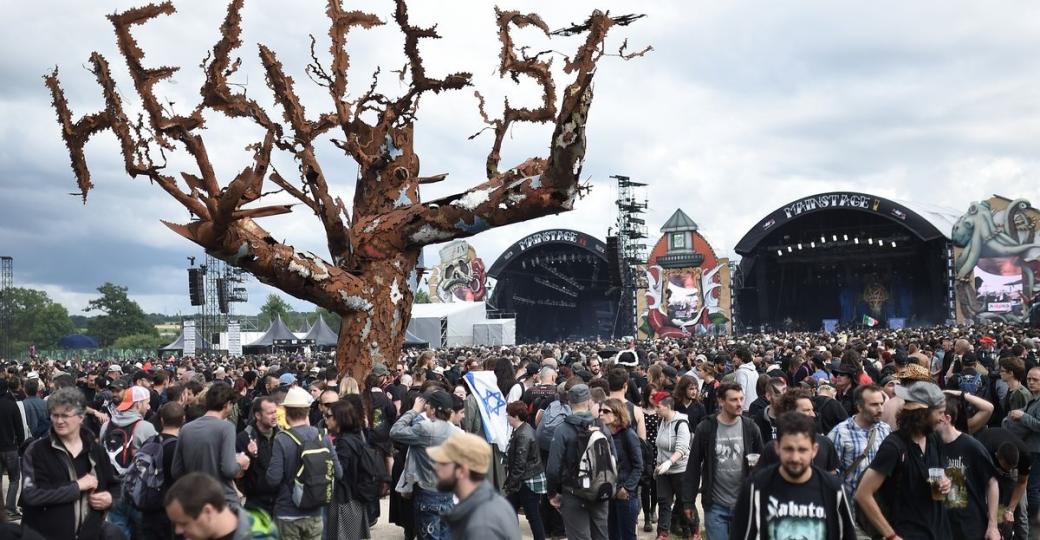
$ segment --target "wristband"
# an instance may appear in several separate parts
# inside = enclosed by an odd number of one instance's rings
[[[894,532],[890,534],[885,536],[885,540],[892,540],[898,537],[898,534]]]

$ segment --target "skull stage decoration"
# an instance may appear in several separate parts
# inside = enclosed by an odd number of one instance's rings
[[[483,261],[477,256],[474,248],[464,241],[458,240],[450,243],[440,250],[441,263],[432,269],[428,281],[431,293],[430,297],[431,301],[447,303],[458,301],[476,302],[485,300],[486,294],[486,271]]]

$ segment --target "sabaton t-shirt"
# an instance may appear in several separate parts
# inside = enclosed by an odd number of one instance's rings
[[[716,469],[712,495],[714,503],[722,506],[731,508],[735,505],[737,497],[744,481],[744,460],[743,431],[742,426],[743,418],[738,418],[737,422],[730,427],[719,421],[717,430],[715,451],[716,457]]]
[[[837,518],[826,514],[823,497],[823,488],[817,474],[813,474],[809,481],[803,484],[790,483],[778,474],[770,484],[768,493],[763,493],[766,510],[766,521],[762,538],[773,540],[827,540],[827,520]]]

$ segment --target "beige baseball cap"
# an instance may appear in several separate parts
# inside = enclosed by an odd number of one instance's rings
[[[482,474],[488,474],[491,458],[491,448],[483,438],[475,435],[463,432],[457,432],[444,441],[441,445],[427,448],[427,453],[432,460],[439,463],[454,463],[467,466],[470,470]]]

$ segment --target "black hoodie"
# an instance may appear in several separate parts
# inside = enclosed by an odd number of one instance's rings
[[[11,393],[4,388],[0,396],[0,452],[16,451],[25,440],[25,435],[21,413],[15,400]]]
[[[738,496],[731,523],[730,540],[749,540],[766,537],[766,527],[774,501],[769,500],[773,489],[781,486],[783,479],[779,472],[780,464],[775,464],[755,471]],[[822,510],[826,520],[826,538],[834,540],[855,540],[857,536],[851,510],[851,505],[839,479],[814,466],[812,475],[821,489]]]

